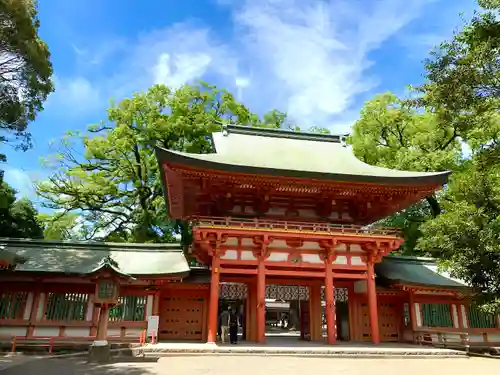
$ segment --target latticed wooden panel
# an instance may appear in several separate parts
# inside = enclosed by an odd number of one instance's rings
[[[206,294],[196,290],[190,291],[180,291],[173,291],[162,299],[160,316],[159,331],[159,335],[160,339],[169,340],[203,340],[203,329],[206,305]]]
[[[469,305],[467,313],[468,313],[469,325],[470,328],[497,328],[497,320],[495,315],[486,313],[480,310],[477,306]]]
[[[23,316],[28,293],[29,292],[5,292],[0,295],[0,319],[23,319]]]
[[[109,317],[110,321],[114,322],[123,321],[142,321],[146,320],[145,313],[145,309],[147,301],[147,296],[135,295],[121,295],[118,300],[118,305],[110,309],[109,313]]]
[[[85,293],[48,293],[45,308],[45,313],[44,315],[46,320],[55,321],[84,321],[86,317],[86,313],[88,305],[89,294]]]
[[[294,300],[304,300],[304,301],[309,299],[309,288],[304,286],[288,285],[279,285],[271,284],[266,286],[266,299],[273,299],[289,301]]]
[[[346,288],[334,288],[334,295],[335,301],[343,302],[347,302],[348,300],[348,289]],[[323,286],[321,289],[321,300],[324,301],[326,300],[325,293],[325,289]]]
[[[452,328],[453,326],[450,304],[429,304],[423,303],[425,304],[421,304],[423,325],[425,327],[443,327]]]
[[[220,299],[238,300],[242,300],[246,299],[248,293],[246,284],[238,283],[220,283]]]

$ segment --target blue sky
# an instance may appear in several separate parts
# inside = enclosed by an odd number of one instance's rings
[[[50,142],[60,138],[69,130],[84,130],[86,126],[104,119],[110,99],[118,100],[157,83],[164,83],[176,87],[184,83],[201,79],[233,91],[251,110],[260,113],[276,108],[286,112],[305,129],[315,125],[328,127],[334,132],[345,132],[357,118],[363,102],[377,93],[388,91],[403,95],[408,85],[422,83],[423,61],[432,46],[449,37],[461,23],[459,13],[470,14],[475,6],[475,0],[173,0],[122,1],[118,0],[39,0],[41,28],[40,34],[50,47],[55,73],[55,91],[46,102],[45,109],[30,126],[34,139],[34,148],[24,153],[5,148],[9,161],[3,166],[6,181],[19,191],[20,195],[36,200],[32,187],[34,181],[47,177],[51,173],[40,166],[40,158],[55,152]]]

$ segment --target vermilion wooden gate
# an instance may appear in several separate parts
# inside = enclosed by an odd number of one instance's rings
[[[198,340],[200,341],[205,339],[205,326],[208,303],[208,294],[206,290],[173,289],[171,290],[166,290],[163,294],[160,306],[159,340]]]

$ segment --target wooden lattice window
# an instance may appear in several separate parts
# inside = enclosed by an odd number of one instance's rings
[[[469,328],[497,328],[496,316],[492,314],[489,314],[480,310],[477,306],[473,305],[469,305],[468,310]]]
[[[423,327],[440,327],[453,328],[453,321],[452,321],[450,305],[448,304],[427,304],[423,303],[425,304],[421,304],[422,309]]]
[[[88,304],[89,294],[85,293],[48,293],[47,297],[45,313],[45,320],[66,321],[85,321],[87,309]]]
[[[147,300],[147,296],[135,295],[124,295],[119,297],[117,305],[110,309],[109,316],[110,320],[115,322],[120,321],[145,321],[145,312]]]
[[[12,320],[17,319],[23,319],[23,318],[28,292],[5,292],[0,294],[0,319],[8,319]]]

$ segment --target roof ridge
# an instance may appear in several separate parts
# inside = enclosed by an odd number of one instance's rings
[[[260,136],[264,136],[278,138],[284,138],[301,140],[325,142],[340,143],[345,141],[348,134],[340,135],[305,132],[297,132],[292,130],[271,128],[255,127],[224,124],[222,127],[222,131],[228,134],[236,134]]]
[[[430,257],[413,256],[403,255],[391,255],[383,258],[385,259],[383,260],[405,261],[409,261],[419,263],[430,262],[434,263],[438,263],[438,260],[434,258]]]
[[[82,250],[103,251],[107,250],[114,251],[143,251],[148,252],[175,251],[177,250],[182,251],[182,246],[179,242],[173,243],[160,243],[156,244],[134,243],[101,242],[93,241],[58,241],[38,239],[24,239],[0,238],[0,246],[23,247],[52,247],[50,246],[61,248],[77,248]]]

